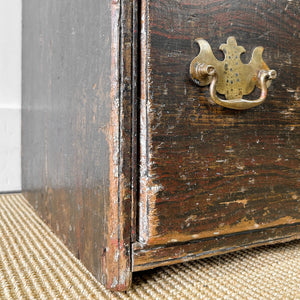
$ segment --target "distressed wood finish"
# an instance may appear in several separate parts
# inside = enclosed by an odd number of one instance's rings
[[[292,225],[269,228],[263,230],[249,231],[242,232],[221,237],[213,237],[180,244],[167,245],[163,247],[146,247],[137,243],[134,248],[134,264],[133,271],[139,271],[167,265],[169,265],[197,259],[222,254],[234,251],[270,244],[289,241],[295,239],[300,238],[300,224],[292,224]]]
[[[22,167],[23,192],[39,214],[70,249],[102,283],[111,289],[124,290],[130,286],[132,272],[255,246],[299,238],[300,215],[299,200],[299,146],[300,38],[300,1],[175,0],[110,1],[84,0],[46,1],[32,0],[23,2],[23,54]],[[230,35],[248,51],[241,60],[248,63],[253,47],[265,46],[264,61],[279,74],[268,91],[268,98],[263,105],[247,111],[234,111],[210,104],[208,88],[197,87],[189,78],[189,65],[199,50],[193,43],[194,38],[203,37],[210,43],[218,60],[223,56],[216,50]],[[256,91],[248,99],[254,99],[260,92]]]
[[[133,4],[129,1],[98,1],[94,0],[42,1],[33,0],[23,2],[23,85],[22,136],[22,169],[23,191],[34,207],[53,230],[98,279],[111,289],[124,290],[131,284],[131,233],[132,179],[133,174],[131,166],[132,162],[132,94],[131,83],[133,74],[132,61],[132,22]]]
[[[142,58],[141,139],[141,180],[139,222],[139,242],[150,245],[160,245],[234,233],[300,222],[299,205],[299,133],[300,47],[299,31],[300,1],[267,1],[253,0],[249,1],[221,0],[208,1],[144,0],[143,5]],[[277,70],[278,76],[269,89],[267,101],[261,106],[243,112],[230,110],[210,104],[208,89],[196,86],[189,78],[189,65],[200,49],[192,45],[194,40],[200,36],[210,43],[217,57],[222,58],[217,50],[221,43],[225,43],[228,36],[235,36],[239,45],[244,46],[247,51],[243,61],[248,63],[253,47],[265,46],[264,59],[271,68]],[[256,96],[249,95],[250,100]]]

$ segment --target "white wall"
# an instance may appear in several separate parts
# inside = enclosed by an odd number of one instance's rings
[[[0,0],[0,192],[13,191],[17,191],[21,189],[21,153],[20,149],[21,141],[21,51],[21,0]]]

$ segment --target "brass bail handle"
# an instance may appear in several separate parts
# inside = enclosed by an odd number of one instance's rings
[[[226,44],[221,44],[220,49],[224,52],[225,56],[224,62],[217,60],[214,55],[208,42],[203,39],[196,40],[200,47],[200,53],[192,62],[190,66],[190,73],[191,77],[195,83],[201,86],[210,85],[210,95],[212,100],[216,103],[224,107],[237,110],[245,110],[259,105],[264,102],[267,96],[267,89],[270,85],[272,80],[276,78],[277,74],[275,70],[270,70],[262,58],[263,47],[258,47],[254,49],[251,60],[248,64],[243,64],[240,59],[241,53],[245,52],[244,47],[238,46],[234,37],[229,37]],[[261,94],[259,98],[255,100],[250,100],[242,99],[242,95],[248,95],[254,90],[255,86],[261,89]],[[217,96],[217,92],[224,95],[226,99],[222,99]]]

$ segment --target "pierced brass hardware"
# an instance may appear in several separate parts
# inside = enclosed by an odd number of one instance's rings
[[[224,107],[237,110],[245,110],[259,105],[264,102],[267,96],[267,89],[270,85],[272,80],[276,78],[277,74],[275,70],[270,70],[262,58],[263,47],[257,47],[253,50],[251,61],[247,64],[243,64],[239,56],[246,51],[243,46],[238,46],[235,37],[229,37],[226,44],[222,44],[219,49],[223,51],[226,58],[222,61],[217,60],[214,55],[208,42],[202,38],[196,40],[200,47],[200,54],[191,62],[190,69],[190,73],[191,77],[195,83],[201,86],[205,86],[210,84],[210,91],[211,99],[216,103]],[[250,100],[242,99],[243,95],[248,95],[254,90],[255,86],[261,89],[261,94],[258,100]],[[225,96],[226,99],[222,99],[217,96],[217,92]]]

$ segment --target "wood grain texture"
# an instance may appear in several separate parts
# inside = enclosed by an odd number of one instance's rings
[[[132,149],[131,144],[132,108],[132,95],[131,91],[132,67],[131,41],[132,37],[132,3],[128,1],[98,1],[94,0],[58,1],[42,1],[32,0],[24,2],[23,9],[23,84],[22,137],[22,170],[23,190],[33,206],[54,231],[95,276],[99,280],[111,289],[124,290],[129,286],[131,279],[131,262],[130,255],[131,239]]]
[[[144,0],[143,7],[141,89],[141,164],[139,226],[139,242],[150,245],[160,245],[209,237],[285,224],[292,224],[300,221],[299,193],[299,141],[300,41],[299,37],[300,15],[300,1],[228,1],[208,1]],[[268,98],[262,106],[245,111],[234,111],[210,104],[208,89],[196,86],[189,78],[189,64],[200,50],[192,44],[195,39],[201,37],[209,41],[217,58],[222,59],[222,55],[217,50],[220,44],[226,42],[227,36],[235,36],[239,45],[244,46],[247,52],[242,59],[245,63],[249,61],[252,49],[257,46],[265,46],[264,59],[270,68],[277,70],[278,76],[268,91]],[[259,91],[248,97],[253,100]]]
[[[53,230],[98,279],[111,289],[124,290],[130,285],[132,271],[258,245],[299,237],[299,124],[300,61],[299,22],[300,4],[296,1],[238,1],[234,0],[192,1],[163,0],[123,1],[72,0],[47,2],[31,0],[23,4],[23,59],[22,168],[23,190],[31,203]],[[188,76],[189,64],[199,51],[193,44],[194,38],[203,37],[209,41],[218,59],[223,56],[215,50],[232,34],[248,51],[242,60],[248,62],[253,47],[265,46],[264,61],[278,72],[278,78],[269,89],[268,99],[263,105],[245,112],[233,111],[209,104],[208,89],[195,86]]]
[[[164,247],[146,247],[138,243],[135,246],[133,260],[134,265],[133,270],[138,271],[149,269],[162,266],[174,264],[197,259],[217,255],[248,248],[257,247],[262,245],[286,242],[295,239],[300,238],[300,223],[287,226],[283,226],[264,229],[265,230],[247,231],[228,235],[225,237],[215,237],[178,244],[169,245]]]

